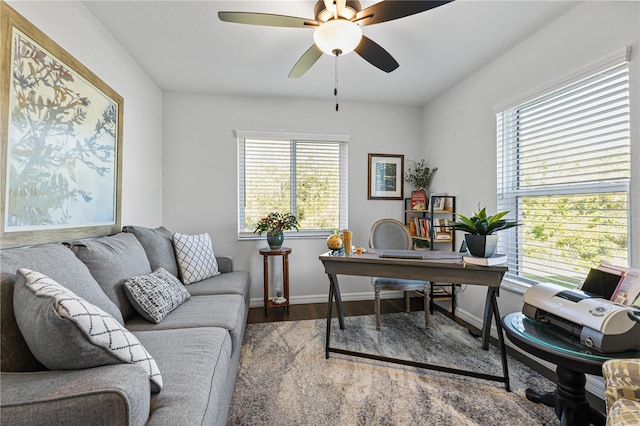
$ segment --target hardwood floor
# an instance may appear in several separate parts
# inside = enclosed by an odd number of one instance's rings
[[[256,323],[282,321],[294,321],[314,319],[322,319],[326,318],[327,312],[327,303],[317,303],[313,304],[303,304],[291,305],[288,315],[284,308],[278,308],[270,309],[267,315],[262,307],[250,309],[248,317],[248,323]],[[343,307],[345,316],[373,315],[373,300],[367,300],[365,301],[343,301]],[[396,299],[381,299],[381,313],[404,312],[404,299],[398,298]],[[411,311],[422,311],[424,306],[422,297],[411,297]],[[444,308],[437,305],[435,309],[441,312],[446,312]],[[333,312],[333,317],[337,317],[335,306]]]

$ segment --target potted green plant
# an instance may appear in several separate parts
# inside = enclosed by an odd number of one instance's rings
[[[494,215],[487,215],[486,207],[481,209],[478,205],[478,212],[471,217],[467,217],[461,214],[457,214],[457,218],[451,225],[451,230],[458,230],[466,232],[465,239],[470,254],[477,257],[490,257],[494,254],[498,240],[498,235],[494,235],[498,231],[511,228],[521,224],[514,221],[510,221],[502,218],[510,212],[508,211],[499,212]]]
[[[259,220],[253,232],[259,235],[266,231],[267,235],[267,241],[271,249],[279,249],[282,245],[284,241],[284,231],[294,229],[297,231],[299,230],[299,224],[296,217],[290,213],[271,212],[265,217]]]
[[[405,180],[413,185],[415,189],[412,193],[412,209],[417,210],[423,210],[427,208],[427,193],[434,175],[438,168],[430,168],[426,166],[424,158],[418,162],[412,160],[408,160],[411,164],[405,174]]]

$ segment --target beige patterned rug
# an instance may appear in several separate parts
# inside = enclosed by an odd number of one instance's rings
[[[523,393],[527,387],[548,391],[554,389],[554,384],[514,359],[507,358],[512,392],[506,392],[503,383],[459,376],[332,353],[328,361],[324,355],[326,320],[250,324],[247,328],[227,425],[518,425],[559,425],[552,409],[527,401]],[[433,315],[430,329],[425,332],[423,312],[386,314],[381,317],[382,331],[376,332],[373,316],[346,317],[346,330],[339,330],[337,320],[332,323],[332,347],[363,351],[502,376],[502,369],[499,352],[492,346],[487,352],[481,349],[480,340],[473,337],[462,327],[438,313]]]

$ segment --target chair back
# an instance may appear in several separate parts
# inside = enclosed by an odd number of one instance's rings
[[[372,225],[370,233],[369,244],[370,248],[377,249],[400,249],[405,250],[412,249],[412,239],[408,228],[401,222],[395,219],[385,218],[377,221]]]

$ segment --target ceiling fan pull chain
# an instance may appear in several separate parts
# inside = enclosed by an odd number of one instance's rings
[[[339,109],[338,96],[338,57],[339,55],[336,51],[335,58],[335,75],[334,90],[334,94],[336,102],[336,111],[340,110]]]

